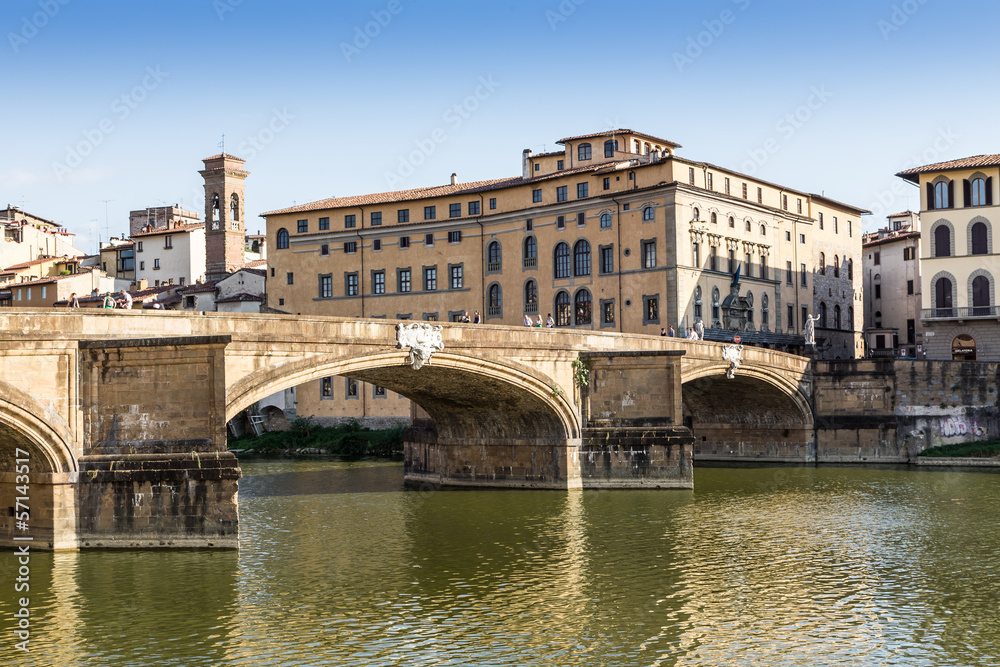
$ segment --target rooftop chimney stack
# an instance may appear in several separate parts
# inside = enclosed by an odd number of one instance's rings
[[[522,156],[522,176],[524,180],[529,180],[531,177],[531,167],[530,163],[531,149],[524,149]]]
[[[458,184],[458,178],[456,173],[452,173],[450,181],[451,185],[454,186]]]

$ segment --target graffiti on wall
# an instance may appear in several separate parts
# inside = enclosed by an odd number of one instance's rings
[[[948,438],[972,436],[981,437],[986,436],[986,429],[981,427],[976,420],[968,420],[956,417],[950,417],[941,421],[940,425],[942,437]]]

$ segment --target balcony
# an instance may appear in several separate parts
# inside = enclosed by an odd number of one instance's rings
[[[921,320],[959,320],[982,319],[996,318],[1000,317],[1000,306],[981,306],[921,309]]]
[[[537,257],[527,257],[523,259],[523,269],[533,269],[537,268]]]

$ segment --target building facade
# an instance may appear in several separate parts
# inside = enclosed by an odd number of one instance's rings
[[[152,207],[131,211],[129,218],[129,234],[136,234],[146,229],[160,229],[169,227],[179,223],[185,225],[197,224],[201,222],[197,213],[185,210],[175,203],[171,206]]]
[[[914,358],[923,356],[923,328],[921,316],[920,247],[920,219],[918,213],[908,211],[889,216],[887,227],[863,236],[863,269],[864,319],[868,356],[897,356]]]
[[[997,318],[996,280],[1000,273],[1000,255],[994,245],[992,230],[994,221],[1000,222],[1000,193],[1000,155],[981,155],[909,169],[897,175],[920,188],[922,226],[928,227],[920,239],[922,309],[920,318],[924,331],[924,349],[929,359],[978,360],[995,360],[1000,358],[1000,325]]]
[[[206,275],[208,280],[219,280],[245,266],[247,245],[245,221],[245,181],[249,174],[244,168],[245,160],[223,153],[203,160],[205,169],[200,172],[204,180],[205,196],[205,208]]]
[[[206,268],[205,241],[205,225],[200,223],[194,224],[185,224],[177,222],[168,227],[148,229],[132,235],[135,257],[135,281],[145,281],[154,286],[170,284],[184,285],[204,281]]]
[[[75,236],[59,224],[9,205],[6,209],[0,210],[0,269],[14,265],[49,257],[76,257],[86,254],[75,247]]]

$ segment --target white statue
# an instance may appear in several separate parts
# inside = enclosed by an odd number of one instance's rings
[[[694,325],[694,330],[698,340],[704,340],[704,325],[702,320],[698,319]]]
[[[815,345],[815,322],[820,318],[808,315],[804,325],[803,333],[806,345]]]
[[[739,367],[742,361],[742,355],[743,345],[731,344],[723,346],[723,358],[731,364],[726,372],[727,379],[734,379],[735,372]]]
[[[396,325],[397,337],[397,349],[410,348],[408,363],[415,370],[419,370],[425,363],[429,363],[432,355],[436,352],[444,349],[442,337],[442,326],[429,324],[421,322],[407,324],[401,323]]]

